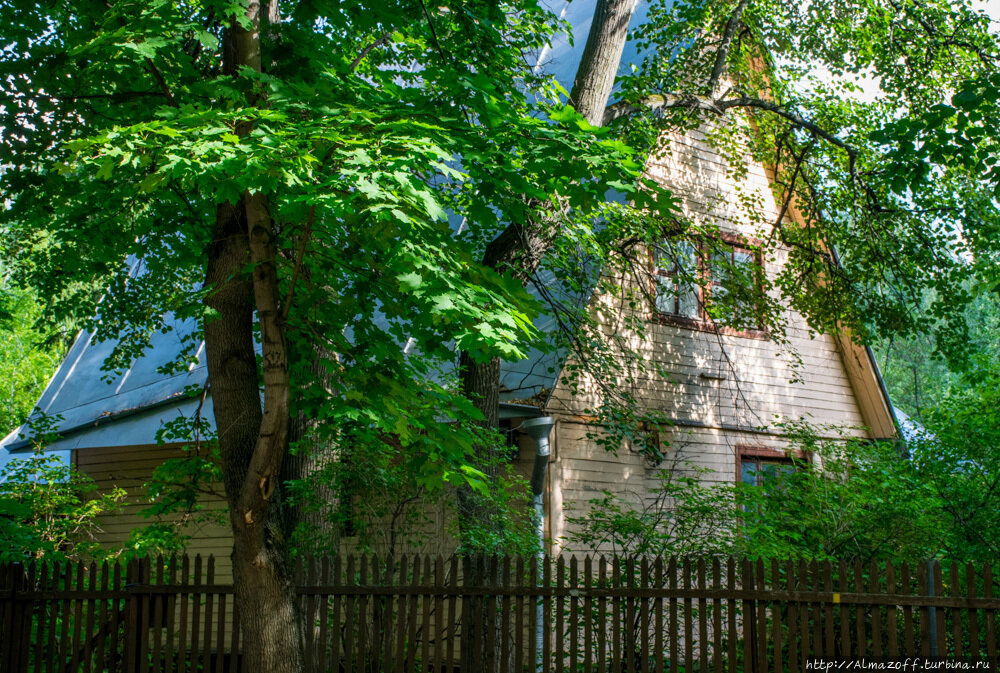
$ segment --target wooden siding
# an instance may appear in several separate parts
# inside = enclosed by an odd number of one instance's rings
[[[74,449],[74,462],[78,469],[95,481],[100,491],[105,492],[117,487],[124,489],[128,496],[121,510],[101,519],[102,532],[99,537],[100,543],[109,548],[120,548],[125,545],[132,530],[145,527],[157,521],[140,515],[148,506],[144,485],[150,480],[153,470],[167,459],[185,457],[185,453],[178,444]],[[190,555],[215,556],[218,577],[231,577],[231,562],[232,536],[228,526],[209,523],[187,525],[181,532],[191,537],[186,550]],[[225,507],[221,484],[218,484],[215,495],[203,495],[200,502],[209,508],[224,511]],[[180,517],[172,517],[164,520],[176,521]]]

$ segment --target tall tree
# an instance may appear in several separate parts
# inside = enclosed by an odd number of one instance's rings
[[[300,670],[301,646],[278,509],[280,470],[288,449],[292,420],[320,419],[315,432],[330,444],[379,446],[429,489],[455,484],[482,488],[487,481],[468,457],[480,441],[482,413],[458,392],[452,366],[456,346],[478,363],[523,354],[537,306],[511,272],[475,262],[483,244],[468,233],[522,219],[527,211],[523,194],[588,220],[611,183],[627,189],[639,176],[633,150],[584,126],[525,61],[524,54],[545,44],[560,25],[534,2],[386,2],[374,7],[332,2],[117,2],[100,4],[68,2],[40,15],[31,3],[6,3],[3,18],[12,28],[0,67],[11,94],[3,110],[3,174],[12,254],[30,260],[31,281],[49,298],[52,312],[86,318],[99,339],[118,339],[107,369],[123,368],[146,349],[151,332],[168,328],[168,314],[197,318],[204,333],[183,336],[186,348],[165,372],[189,362],[203,334],[234,545],[234,578],[250,666],[263,671]],[[127,257],[141,259],[141,272],[128,277]],[[99,307],[89,289],[110,288]],[[477,225],[456,231],[448,217]]]

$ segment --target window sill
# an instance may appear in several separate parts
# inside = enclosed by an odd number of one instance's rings
[[[676,315],[653,312],[652,321],[660,324],[727,336],[765,340],[769,337],[766,329],[756,329],[742,330],[716,324],[710,320],[691,318]]]

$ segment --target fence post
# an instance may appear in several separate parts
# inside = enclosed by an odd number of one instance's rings
[[[16,566],[12,563],[0,567],[0,591],[3,595],[2,610],[0,614],[0,667],[4,670],[12,670],[11,661],[15,652],[13,627],[12,627],[16,588],[15,581]]]
[[[138,669],[138,657],[142,648],[139,640],[142,636],[140,625],[140,614],[141,568],[139,559],[134,558],[127,561],[126,570],[125,587],[127,595],[125,609],[123,652],[123,673],[135,673]]]
[[[742,627],[744,660],[743,665],[743,670],[750,673],[757,673],[757,656],[756,645],[757,641],[756,606],[756,600],[746,597],[743,602]],[[752,562],[745,558],[741,560],[743,580],[742,585],[744,592],[755,591],[755,586],[753,576],[753,569]],[[690,643],[685,646],[690,648]]]
[[[929,651],[931,657],[937,657],[939,654],[937,643],[937,616],[935,606],[931,605],[927,609],[929,632]],[[931,597],[935,597],[935,587],[934,564],[933,558],[926,561],[926,572],[925,595]]]

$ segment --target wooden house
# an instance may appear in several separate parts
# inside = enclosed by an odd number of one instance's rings
[[[708,468],[705,479],[737,481],[767,463],[780,464],[787,459],[788,438],[779,425],[781,421],[802,421],[843,428],[850,435],[877,438],[893,437],[897,431],[892,408],[871,352],[846,338],[812,333],[801,316],[789,311],[786,344],[778,344],[763,330],[736,331],[712,326],[696,299],[679,296],[642,308],[647,326],[644,336],[624,334],[622,310],[599,294],[590,298],[590,309],[607,333],[625,337],[632,349],[664,367],[670,376],[636,378],[631,392],[639,404],[666,414],[672,424],[658,429],[664,445],[690,465]],[[182,337],[194,329],[192,324],[175,320],[173,332],[154,335],[152,349],[113,381],[102,380],[101,364],[114,344],[93,342],[91,334],[81,333],[38,403],[38,409],[57,418],[61,436],[48,449],[70,451],[73,463],[104,487],[121,486],[133,495],[122,513],[104,523],[104,542],[123,545],[133,528],[149,522],[139,516],[141,486],[164,459],[182,455],[180,442],[157,443],[157,432],[180,415],[212,419],[212,396],[189,397],[184,390],[205,387],[207,375],[203,357],[187,371],[164,376],[156,368],[179,352]],[[600,446],[594,436],[602,428],[587,410],[600,406],[600,388],[593,385],[570,386],[561,374],[567,362],[536,352],[526,360],[504,364],[501,415],[504,426],[515,430],[525,418],[551,416],[554,422],[549,437],[551,448],[544,491],[545,535],[557,549],[568,533],[567,506],[582,511],[605,490],[642,499],[655,484],[661,468],[625,446],[614,455]],[[649,158],[647,173],[673,191],[690,220],[716,223],[736,255],[746,254],[740,242],[764,235],[779,213],[767,168],[747,158],[738,172],[701,130],[671,137],[665,151]],[[589,23],[571,13],[588,11],[584,2],[565,17],[579,30],[576,45],[554,45],[548,61],[563,80],[574,71]],[[231,543],[227,527],[205,524],[192,531],[191,551],[228,559]],[[781,270],[787,254],[780,249],[767,259],[751,260],[772,276]],[[15,454],[30,447],[21,428],[3,440],[2,449]],[[519,464],[527,474],[533,459],[533,442],[521,433]],[[221,496],[205,495],[205,503],[222,505]],[[659,274],[669,279],[669,268]]]

